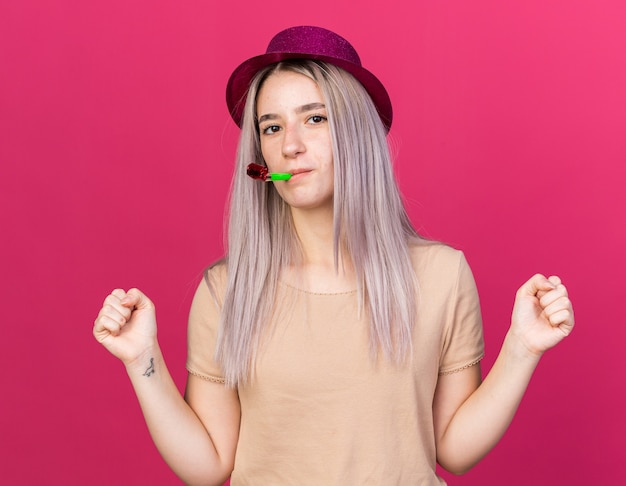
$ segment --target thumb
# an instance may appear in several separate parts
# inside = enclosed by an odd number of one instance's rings
[[[141,309],[150,309],[154,308],[152,301],[142,292],[138,288],[133,288],[127,291],[125,298],[121,299],[120,303],[127,308],[140,310]]]
[[[553,288],[549,288],[545,290],[539,290],[536,295],[540,299],[550,291],[557,287],[557,286],[561,284],[561,279],[557,276],[551,276],[547,279],[553,284]]]
[[[555,287],[561,284],[562,283],[561,279],[557,276],[553,275],[554,276],[550,276],[548,279]]]
[[[520,288],[518,292],[520,296],[524,295],[529,296],[536,296],[541,293],[545,293],[557,287],[551,280],[547,279],[544,275],[540,274],[536,274],[532,277],[525,283]]]

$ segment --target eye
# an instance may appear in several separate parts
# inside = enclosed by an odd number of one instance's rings
[[[307,121],[312,124],[319,124],[325,122],[327,119],[327,117],[320,115],[313,115],[309,117]]]
[[[280,131],[280,126],[276,125],[269,125],[264,127],[260,127],[260,132],[265,135],[269,135],[277,132]]]

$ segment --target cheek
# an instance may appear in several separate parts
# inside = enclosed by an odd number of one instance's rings
[[[264,160],[267,158],[267,151],[266,144],[262,142],[260,144],[260,151],[262,156]]]
[[[334,171],[334,162],[332,150],[328,150],[325,154],[323,159],[326,166],[329,172],[333,173]]]
[[[271,167],[273,164],[273,158],[272,154],[276,153],[272,147],[272,145],[266,142],[261,142],[260,147],[262,157],[266,164],[270,169],[271,171]]]

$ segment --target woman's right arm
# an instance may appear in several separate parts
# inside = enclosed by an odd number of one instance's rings
[[[140,404],[151,435],[159,451],[172,470],[187,484],[220,485],[226,480],[232,471],[239,429],[240,411],[237,391],[218,383],[214,383],[189,375],[185,400],[179,392],[166,367],[156,336],[156,323],[154,306],[150,300],[136,288],[126,292],[117,288],[107,297],[94,325],[94,337],[124,363]]]

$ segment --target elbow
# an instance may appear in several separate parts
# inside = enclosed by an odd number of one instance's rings
[[[208,470],[200,468],[193,471],[187,470],[182,472],[174,470],[178,477],[188,486],[221,486],[229,479],[233,469],[227,464],[226,466]]]
[[[463,467],[446,467],[442,466],[446,471],[457,476],[461,476],[465,474],[470,471],[473,467],[473,465],[469,466]]]
[[[223,477],[210,479],[204,478],[188,480],[182,480],[189,486],[221,486],[230,478],[230,474]]]
[[[437,461],[440,466],[448,472],[457,476],[461,476],[467,473],[476,465],[478,461],[472,462],[468,461],[456,460],[452,458],[443,458],[438,455],[437,457]]]

